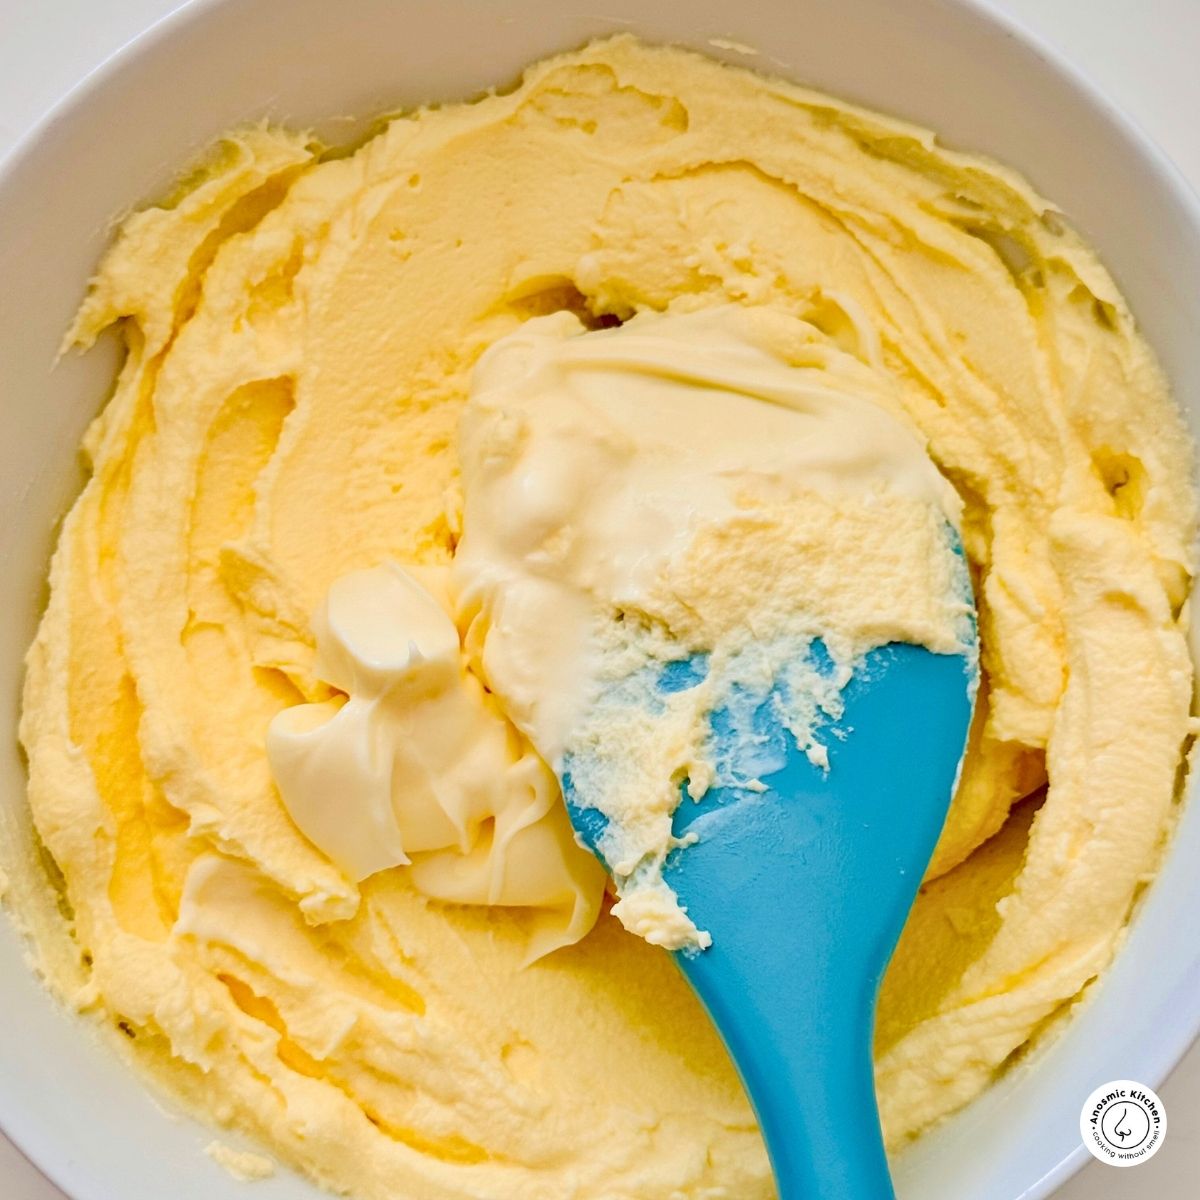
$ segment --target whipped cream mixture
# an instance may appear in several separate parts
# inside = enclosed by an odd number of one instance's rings
[[[859,355],[830,345],[817,327],[769,308],[721,306],[691,312],[639,315],[621,328],[588,332],[570,312],[534,319],[489,349],[476,367],[459,437],[465,499],[464,532],[453,564],[457,603],[477,670],[546,761],[571,777],[573,803],[599,810],[608,821],[598,848],[614,873],[620,899],[613,911],[630,930],[671,949],[707,945],[708,935],[687,920],[661,876],[683,779],[696,800],[716,776],[705,718],[737,692],[765,696],[787,671],[789,703],[781,716],[810,757],[824,756],[816,730],[819,716],[832,714],[857,658],[887,641],[912,641],[949,653],[963,646],[969,589],[952,543],[961,505],[928,456],[878,360],[870,326],[847,312]],[[663,693],[656,686],[664,666],[704,654],[704,684]],[[800,676],[814,638],[822,639],[833,670]]]

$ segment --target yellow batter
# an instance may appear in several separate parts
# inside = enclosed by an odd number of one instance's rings
[[[877,1035],[879,1097],[893,1147],[977,1094],[1036,1028],[1104,969],[1168,835],[1189,722],[1192,674],[1182,629],[1194,520],[1187,441],[1159,370],[1108,274],[1056,214],[1013,172],[939,147],[928,132],[680,51],[618,38],[532,68],[516,92],[397,119],[353,155],[326,159],[307,138],[262,128],[230,135],[167,203],[130,217],[100,270],[71,337],[83,346],[117,322],[129,350],[114,395],[86,438],[93,475],[67,521],[52,565],[50,606],[30,656],[23,725],[36,827],[61,872],[78,966],[50,971],[57,988],[129,1037],[132,1054],[187,1103],[335,1188],[365,1198],[563,1200],[771,1195],[766,1157],[731,1066],[668,958],[603,915],[583,940],[522,967],[546,916],[536,905],[449,905],[420,890],[403,865],[356,880],[302,836],[280,799],[267,764],[266,729],[283,709],[332,698],[314,665],[313,615],[336,580],[357,569],[448,564],[460,530],[455,428],[476,358],[529,317],[567,308],[593,326],[678,304],[767,306],[808,322],[839,352],[881,360],[901,405],[963,501],[963,532],[980,606],[984,683],[962,783],[930,874],[884,988]]]

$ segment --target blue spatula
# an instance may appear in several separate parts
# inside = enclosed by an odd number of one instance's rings
[[[712,935],[712,947],[673,955],[721,1032],[755,1109],[774,1170],[780,1200],[885,1200],[893,1195],[875,1101],[871,1047],[877,990],[945,820],[967,738],[976,680],[975,645],[958,654],[938,654],[907,644],[891,644],[869,652],[842,693],[845,711],[824,731],[829,769],[811,762],[783,727],[770,695],[755,708],[749,732],[743,712],[716,711],[709,716],[717,758],[752,761],[765,791],[715,786],[698,803],[684,797],[674,816],[674,834],[697,839],[668,858],[663,874],[696,926]],[[606,821],[594,806],[584,806],[571,780],[589,766],[567,756],[562,783],[575,829],[594,850]],[[669,693],[704,677],[703,661],[682,659],[663,671],[661,689]]]

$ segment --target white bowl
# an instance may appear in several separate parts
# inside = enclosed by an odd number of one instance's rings
[[[340,0],[197,0],[122,51],[70,96],[0,171],[0,378],[3,388],[0,484],[0,726],[14,729],[24,652],[33,634],[54,527],[77,487],[76,446],[112,377],[112,351],[55,364],[56,349],[117,216],[159,193],[190,154],[230,126],[266,115],[344,139],[385,108],[474,95],[542,55],[621,28],[741,60],[934,127],[948,144],[985,152],[1022,169],[1100,249],[1163,363],[1196,432],[1200,424],[1200,206],[1164,159],[1095,90],[1026,34],[972,0],[739,0]],[[1033,1200],[1047,1195],[1082,1163],[1078,1110],[1095,1085],[1119,1077],[1157,1085],[1200,1028],[1200,945],[1187,932],[1200,905],[1200,805],[1186,807],[1168,863],[1142,906],[1118,960],[1061,1037],[1012,1071],[976,1103],[923,1138],[894,1163],[900,1196],[928,1200]],[[27,967],[17,931],[0,921],[0,1127],[75,1200],[240,1200],[243,1188],[200,1152],[212,1132],[166,1111],[82,1023],[53,1006]],[[28,843],[23,766],[10,735],[0,756],[0,832],[19,849]],[[255,1187],[262,1200],[317,1197],[316,1188],[286,1173]],[[712,46],[712,37],[760,47],[757,59]]]

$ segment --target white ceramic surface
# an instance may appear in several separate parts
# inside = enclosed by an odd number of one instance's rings
[[[1200,212],[1169,169],[1106,105],[1047,55],[967,3],[944,0],[745,0],[732,8],[711,0],[514,0],[510,3],[373,0],[219,0],[190,6],[85,85],[0,174],[0,374],[4,423],[0,449],[0,603],[9,618],[0,634],[0,722],[14,720],[21,654],[31,634],[52,525],[77,483],[74,446],[105,385],[112,361],[68,361],[51,371],[55,348],[115,214],[154,194],[187,153],[230,124],[263,114],[321,126],[327,136],[346,136],[355,122],[326,120],[331,113],[365,115],[400,103],[459,96],[511,77],[525,60],[623,26],[704,47],[709,37],[731,37],[764,48],[762,65],[934,126],[953,144],[986,150],[1022,168],[1082,226],[1114,269],[1184,401],[1200,396]],[[1068,1034],[953,1121],[923,1140],[897,1164],[901,1195],[926,1200],[1011,1200],[1044,1196],[1078,1163],[1077,1106],[1094,1084],[1122,1075],[1157,1083],[1191,1038],[1200,1015],[1200,952],[1181,943],[1180,929],[1199,901],[1200,812],[1186,812],[1171,860],[1146,903],[1122,956]],[[224,1199],[242,1190],[201,1154],[209,1132],[167,1114],[71,1020],[50,1007],[21,962],[18,943],[7,926],[0,927],[0,1124],[77,1200]],[[8,746],[0,761],[0,820],[19,820],[23,779],[19,762]],[[257,1186],[260,1195],[290,1200],[315,1193],[287,1175]]]

